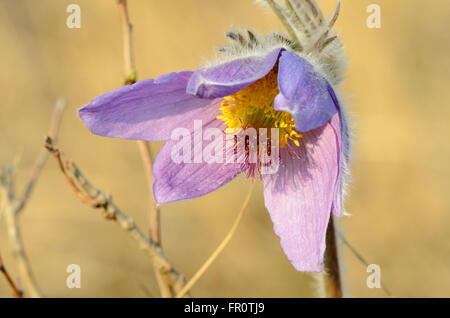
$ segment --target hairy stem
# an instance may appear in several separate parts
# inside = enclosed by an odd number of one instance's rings
[[[267,4],[269,5],[272,10],[280,20],[287,31],[291,39],[298,49],[301,51],[302,49],[300,42],[297,36],[295,31],[289,21],[289,19],[286,13],[283,8],[282,8],[273,0],[266,0]]]
[[[343,292],[341,268],[340,259],[339,248],[337,238],[336,221],[334,217],[335,216],[331,216],[327,230],[326,237],[326,248],[324,261],[325,269],[326,273],[324,278],[325,288],[325,295],[330,298],[343,298]]]

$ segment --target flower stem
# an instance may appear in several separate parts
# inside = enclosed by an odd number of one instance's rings
[[[326,245],[325,256],[324,260],[326,273],[324,279],[325,289],[325,293],[326,297],[331,298],[343,298],[342,276],[341,271],[341,265],[339,261],[339,248],[337,240],[336,221],[334,217],[335,216],[331,216],[327,230],[326,237]]]

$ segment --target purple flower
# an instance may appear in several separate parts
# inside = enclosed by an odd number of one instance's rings
[[[154,197],[158,204],[199,197],[211,192],[224,185],[241,173],[261,178],[264,185],[265,204],[273,221],[275,233],[280,237],[282,247],[289,260],[297,270],[320,272],[322,268],[326,231],[331,212],[338,217],[343,214],[342,195],[348,158],[348,131],[344,114],[332,87],[337,84],[336,67],[331,70],[321,64],[321,58],[328,58],[332,55],[325,47],[305,55],[295,49],[293,43],[278,35],[270,35],[261,40],[249,32],[248,40],[240,43],[242,50],[234,46],[223,49],[229,60],[194,71],[184,71],[166,74],[154,79],[143,80],[133,85],[123,87],[95,98],[88,104],[79,110],[79,115],[87,127],[95,134],[103,136],[137,140],[166,141],[154,163]],[[185,162],[175,163],[172,159],[174,148],[179,142],[170,138],[174,129],[185,128],[189,131],[194,142],[192,154],[195,158],[196,139],[204,149],[206,141],[197,138],[193,122],[200,120],[203,124],[203,129],[218,128],[226,139],[226,128],[278,128],[280,141],[279,157],[280,165],[276,174],[261,174],[257,164],[228,162]]]

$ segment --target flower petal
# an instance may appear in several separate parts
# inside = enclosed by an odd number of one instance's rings
[[[278,81],[280,92],[275,99],[274,106],[275,110],[286,111],[291,113],[294,119],[297,131],[304,132],[320,127],[328,121],[338,110],[337,106],[334,101],[329,92],[331,88],[326,79],[316,72],[311,64],[303,58],[292,52],[283,51],[279,61],[279,66]]]
[[[158,204],[163,204],[175,201],[194,198],[204,195],[211,192],[224,185],[233,179],[239,174],[245,170],[244,165],[237,163],[206,163],[203,157],[200,163],[175,163],[172,157],[172,149],[178,141],[169,140],[162,148],[156,158],[153,168],[153,174],[155,178],[153,189],[155,199]],[[214,117],[203,123],[202,131],[192,131],[190,135],[191,158],[196,156],[205,149],[205,145],[211,142],[203,140],[199,147],[195,147],[191,141],[199,137],[207,128],[218,128],[223,138],[223,144],[226,145],[224,130],[226,128],[224,122]],[[226,157],[226,152],[223,148],[222,156]]]
[[[187,93],[205,98],[216,98],[231,95],[244,88],[250,85],[270,72],[277,62],[282,49],[278,48],[263,56],[252,56],[236,59],[230,62],[222,64],[212,67],[195,71],[189,81],[187,88]]]
[[[328,90],[335,104],[338,107],[340,115],[340,123],[341,123],[340,127],[342,143],[342,152],[346,166],[347,165],[349,164],[351,148],[350,141],[350,131],[348,126],[348,122],[347,115],[344,108],[341,106],[335,93],[331,87],[329,87]]]
[[[331,210],[335,216],[339,217],[343,215],[344,211],[343,206],[343,189],[344,185],[345,165],[343,158],[343,148],[342,125],[342,119],[341,112],[340,112],[334,116],[330,122],[330,124],[334,131],[336,136],[339,150],[337,153],[338,162],[337,160],[338,170],[338,175],[336,181]]]
[[[190,119],[199,117],[205,110],[205,106],[211,104],[211,100],[205,100],[185,93],[188,80],[193,73],[189,71],[164,74],[157,78],[140,81],[133,85],[125,86],[97,97],[79,110],[79,116],[92,133],[103,136],[137,140],[160,141],[169,139],[172,130],[177,127],[183,127],[184,122]]]
[[[292,146],[281,149],[281,162],[279,172],[274,175],[267,175],[263,176],[265,203],[274,224],[275,233],[280,237],[282,247],[289,260],[297,270],[320,272],[322,268],[325,245],[326,232],[333,201],[336,193],[336,188],[339,181],[339,163],[340,153],[339,116],[335,115],[332,119],[323,126],[303,134],[300,147]]]
[[[344,214],[343,204],[343,200],[344,190],[347,185],[350,174],[349,163],[350,165],[350,134],[347,117],[345,110],[340,104],[334,92],[330,86],[329,91],[330,95],[335,103],[338,107],[339,111],[340,130],[339,131],[341,138],[340,170],[339,171],[339,183],[337,184],[335,196],[333,202],[333,214],[339,217]]]

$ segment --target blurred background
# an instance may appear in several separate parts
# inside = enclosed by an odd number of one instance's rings
[[[446,32],[450,14],[450,2],[446,0],[423,1],[419,0],[344,0],[340,17],[336,25],[349,56],[348,73],[342,92],[353,119],[354,133],[353,179],[345,207],[352,216],[340,219],[346,237],[369,262],[380,265],[382,279],[395,297],[450,297],[450,182],[449,109],[450,85],[449,73],[450,33]],[[66,157],[74,159],[95,185],[113,194],[116,203],[146,230],[148,222],[148,191],[137,144],[129,141],[108,139],[92,135],[77,117],[76,110],[96,96],[121,86],[124,77],[121,30],[117,5],[115,0],[0,0],[0,165],[9,165],[18,153],[23,153],[18,172],[17,187],[22,190],[32,164],[42,146],[55,102],[60,95],[69,101],[61,128],[59,143]],[[24,241],[37,281],[47,297],[146,297],[142,285],[154,298],[159,295],[150,260],[114,222],[105,221],[98,212],[81,203],[64,181],[54,161],[51,157],[43,171],[31,200],[21,216]],[[192,70],[214,55],[214,50],[226,43],[224,32],[232,26],[250,27],[259,33],[283,28],[272,13],[248,0],[129,0],[129,12],[134,28],[135,59],[139,80],[178,70]],[[241,225],[227,248],[191,291],[194,297],[314,297],[314,280],[310,275],[296,272],[283,253],[264,205],[260,184],[252,199]],[[226,235],[243,201],[250,183],[242,176],[218,191],[199,199],[162,206],[162,234],[165,251],[176,268],[190,278]],[[368,289],[366,267],[344,246],[347,290],[353,297],[386,297],[382,289]],[[13,277],[18,275],[11,254],[4,222],[0,222],[0,252]],[[66,266],[79,263],[82,273],[82,289],[66,288]],[[81,6],[81,29],[66,28],[66,8],[71,2]],[[368,29],[366,7],[372,3],[381,5],[382,29]],[[336,0],[318,0],[325,12],[330,16]],[[0,276],[0,297],[11,297],[11,292],[4,279]],[[152,145],[155,154],[162,144],[156,143]]]

